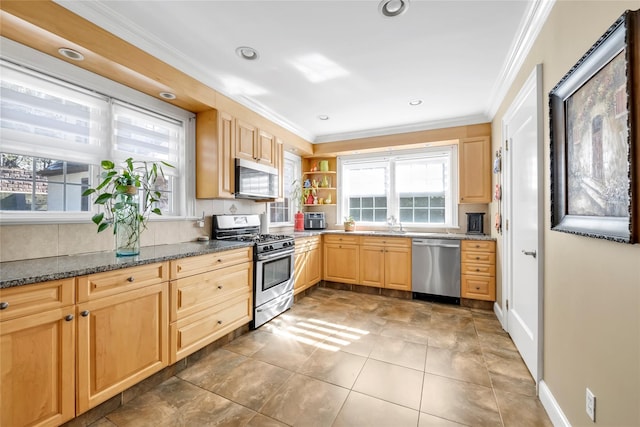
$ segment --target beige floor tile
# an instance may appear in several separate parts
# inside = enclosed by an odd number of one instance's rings
[[[349,390],[302,375],[295,374],[269,399],[260,411],[263,414],[293,426],[331,426],[335,418],[347,397]]]
[[[226,350],[241,354],[247,356],[251,356],[270,342],[274,338],[273,334],[260,330],[254,330],[236,339],[223,347]]]
[[[455,351],[433,347],[428,347],[426,365],[425,371],[429,373],[469,382],[489,387],[492,385],[489,376],[482,354],[462,352]]]
[[[434,347],[467,352],[481,353],[481,346],[477,334],[474,332],[461,331],[457,330],[435,329],[431,329],[429,332],[428,346]]]
[[[264,404],[294,373],[284,369],[258,360],[248,359],[229,371],[227,376],[218,383],[213,386],[212,391],[232,401],[240,404],[256,411],[260,409]]]
[[[366,362],[352,390],[413,409],[419,409],[422,383],[423,379],[423,372],[371,359]]]
[[[427,344],[429,337],[429,328],[418,328],[408,323],[388,320],[387,322],[382,330],[380,335],[404,340],[421,344]]]
[[[90,424],[88,427],[116,427],[116,424],[113,423],[106,418],[102,418]]]
[[[426,373],[425,377],[420,411],[471,426],[502,426],[501,421],[493,391],[490,387],[470,383],[434,375]]]
[[[277,336],[275,340],[271,340],[262,348],[252,355],[252,358],[260,360],[295,372],[309,357],[321,342],[321,341],[283,329],[276,333],[286,334],[282,336]]]
[[[503,331],[491,333],[480,330],[478,333],[478,340],[481,347],[491,350],[494,349],[503,349],[515,352],[517,350],[513,342],[507,333]]]
[[[255,414],[255,416],[247,423],[245,427],[287,427],[287,425],[278,421],[261,414]]]
[[[230,371],[247,360],[249,359],[242,355],[222,349],[218,349],[177,374],[177,377],[208,390],[213,390],[218,384],[226,379]]]
[[[369,356],[370,358],[422,371],[424,371],[427,349],[427,345],[404,341],[400,339],[388,337],[380,337],[374,346]]]
[[[352,391],[345,402],[332,427],[352,427],[356,426],[379,427],[415,427],[418,420],[418,411],[381,400],[359,393]]]
[[[515,426],[520,427],[551,427],[552,425],[546,412],[539,399],[533,397],[525,398],[520,395],[506,392],[499,390],[495,390],[498,406],[502,415],[503,421],[505,427]]]
[[[421,412],[418,424],[418,427],[460,427],[465,425],[442,418]]]
[[[341,346],[341,351],[357,355],[359,356],[368,357],[380,336],[381,335],[370,334],[361,336],[358,340],[353,340],[347,345]]]
[[[317,349],[297,372],[332,384],[351,389],[363,366],[367,359],[364,357],[340,351],[333,351],[321,349]]]

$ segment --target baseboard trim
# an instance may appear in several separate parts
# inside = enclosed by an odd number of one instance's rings
[[[547,385],[544,380],[540,380],[539,385],[539,398],[549,417],[552,423],[556,427],[572,427]]]
[[[503,329],[506,330],[505,320],[503,316],[503,311],[499,304],[496,301],[493,306],[493,309],[494,313],[502,326]]]

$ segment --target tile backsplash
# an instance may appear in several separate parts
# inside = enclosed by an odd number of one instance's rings
[[[115,240],[111,229],[98,234],[93,223],[79,223],[19,225],[0,225],[0,262],[104,251],[114,250]],[[205,228],[198,228],[195,219],[169,221],[165,218],[149,221],[146,229],[142,234],[141,246],[148,246],[177,243],[196,240],[201,235],[210,235],[212,225],[211,214],[230,214],[234,209],[237,214],[253,213],[258,214],[265,212],[266,204],[245,200],[196,200],[196,212],[198,217],[205,213]]]

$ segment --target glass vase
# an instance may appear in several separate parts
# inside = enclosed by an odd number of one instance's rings
[[[115,200],[114,225],[114,231],[116,242],[116,257],[139,255],[140,251],[140,231],[139,200],[138,189],[134,186],[130,186],[127,192],[118,195]]]

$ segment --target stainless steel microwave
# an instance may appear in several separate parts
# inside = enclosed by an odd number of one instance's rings
[[[259,199],[274,199],[278,197],[278,170],[273,167],[248,160],[235,158],[235,198]]]

